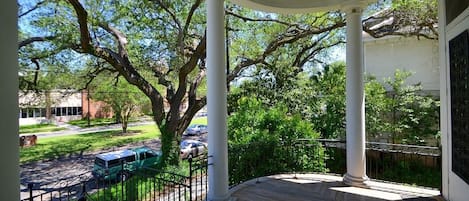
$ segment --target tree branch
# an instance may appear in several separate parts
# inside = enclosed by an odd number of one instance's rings
[[[263,53],[254,59],[249,59],[245,58],[241,63],[236,66],[233,70],[227,77],[228,82],[232,81],[244,68],[257,64],[265,63],[265,58],[273,52],[285,45],[293,43],[301,39],[312,35],[324,33],[345,26],[345,21],[340,21],[335,24],[326,27],[317,29],[295,30],[296,34],[292,35],[287,33],[283,34],[268,44]]]
[[[101,27],[110,33],[117,40],[119,53],[117,53],[108,48],[102,47],[93,47],[91,44],[91,40],[88,28],[87,19],[87,13],[78,0],[69,0],[75,10],[79,24],[80,31],[81,51],[79,46],[72,47],[75,51],[92,55],[97,57],[103,59],[116,69],[129,83],[136,86],[151,100],[154,117],[155,122],[159,125],[163,123],[164,116],[163,103],[163,98],[159,91],[140,75],[131,63],[128,57],[125,47],[127,40],[122,32],[108,25]]]
[[[56,38],[56,36],[44,36],[42,37],[32,37],[19,42],[18,45],[18,49],[20,49],[22,47],[26,46],[35,42],[43,42],[52,40]]]
[[[246,22],[246,21],[257,22],[272,22],[288,26],[294,26],[298,27],[299,26],[298,24],[294,24],[278,20],[275,19],[265,18],[256,19],[247,17],[241,15],[226,9],[225,8],[225,13],[228,15],[230,15],[240,19]]]
[[[170,10],[170,8],[161,0],[155,0],[155,1],[160,7],[170,15],[170,17],[174,22],[178,31],[177,37],[178,39],[179,52],[180,51],[182,54],[184,50],[184,43],[183,38],[184,40],[184,36],[185,30],[184,32],[184,27],[182,27],[181,23],[174,12]]]
[[[90,33],[89,32],[88,28],[87,15],[88,15],[86,11],[79,1],[77,0],[68,0],[73,7],[77,16],[79,25],[80,35],[80,40],[82,49],[86,52],[90,52],[92,50]]]
[[[202,0],[196,0],[194,4],[192,6],[190,10],[187,18],[186,19],[185,24],[183,30],[183,35],[186,35],[187,33],[187,31],[189,27],[193,16],[195,12],[201,4],[202,2]]]
[[[40,65],[37,58],[32,58],[31,60],[36,66],[36,68],[34,74],[34,78],[33,82],[34,86],[37,86],[38,76],[40,69]]]
[[[39,2],[34,6],[30,9],[19,15],[18,14],[18,18],[20,18],[39,8],[41,5],[45,3],[45,1],[41,1]]]
[[[127,57],[127,55],[126,46],[128,42],[126,36],[121,32],[117,29],[111,26],[107,23],[100,23],[99,26],[105,30],[113,36],[118,42],[118,50],[121,57]]]

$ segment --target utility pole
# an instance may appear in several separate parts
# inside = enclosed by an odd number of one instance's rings
[[[87,114],[87,127],[90,127],[90,95],[89,88],[87,88],[87,111],[88,109]]]
[[[230,67],[229,50],[230,41],[229,36],[229,18],[227,14],[225,17],[226,22],[225,23],[225,41],[226,59],[226,72],[228,78],[230,71]],[[231,92],[230,91],[230,82],[227,82],[227,93]]]

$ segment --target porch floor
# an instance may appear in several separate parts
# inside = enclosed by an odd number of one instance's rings
[[[230,190],[231,194],[232,200],[237,201],[323,201],[372,201],[395,200],[422,201],[444,201],[438,190],[429,189],[376,181],[371,181],[367,182],[368,188],[364,188],[350,187],[343,184],[342,177],[338,176],[315,174],[280,174],[251,180],[236,186]]]

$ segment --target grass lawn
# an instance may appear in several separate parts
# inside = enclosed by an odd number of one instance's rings
[[[51,132],[56,131],[65,130],[65,128],[57,127],[56,125],[52,124],[37,124],[33,125],[28,125],[20,126],[19,129],[19,134],[28,133],[47,132]]]
[[[90,127],[97,126],[103,126],[113,124],[115,123],[115,119],[111,118],[97,118],[95,119],[90,119]],[[78,120],[73,120],[68,122],[68,124],[74,125],[79,127],[84,128],[88,127],[88,121],[85,117],[84,119]]]
[[[142,126],[131,127],[127,130],[132,134],[121,135],[121,130],[110,131],[85,134],[38,139],[37,146],[21,148],[20,151],[20,164],[30,162],[47,159],[51,159],[73,155],[79,155],[86,151],[98,150],[104,148],[128,144],[129,143],[137,142],[149,139],[153,139],[160,136],[160,132],[155,125],[146,125]]]
[[[87,151],[97,150],[110,147],[124,145],[130,143],[142,141],[144,140],[157,138],[160,136],[160,132],[155,125],[147,125],[143,126],[129,127],[128,132],[136,132],[129,135],[121,135],[121,131],[120,129],[112,131],[99,132],[87,134],[64,136],[38,139],[36,146],[21,148],[20,151],[20,163],[25,163],[47,159],[53,159],[73,155],[77,155]],[[203,117],[199,118],[194,118],[191,122],[191,124],[207,124],[207,117]],[[87,120],[78,120],[75,125],[87,125]],[[99,124],[100,123],[110,122],[105,119],[95,121]]]
[[[97,118],[93,119],[90,119],[90,127],[100,126],[104,126],[108,125],[115,124],[115,118]],[[85,117],[84,119],[78,120],[73,120],[68,122],[68,124],[74,125],[79,127],[84,128],[88,127],[88,121]],[[129,122],[135,122],[139,120],[139,118],[137,117],[130,117],[129,120]],[[150,120],[152,119],[150,118],[149,118]]]
[[[196,118],[192,119],[191,123],[189,124],[200,124],[207,125],[208,121],[207,123],[207,117],[199,117],[201,118]]]

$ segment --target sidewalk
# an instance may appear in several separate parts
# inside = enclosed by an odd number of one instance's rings
[[[103,126],[97,126],[93,127],[83,128],[65,123],[61,123],[57,125],[60,127],[66,128],[66,130],[57,131],[51,132],[29,133],[20,134],[19,136],[24,136],[35,135],[39,138],[43,138],[61,136],[71,135],[84,134],[96,132],[115,130],[117,130],[122,129],[121,124],[115,124]],[[155,124],[154,121],[150,121],[146,120],[147,121],[134,122],[128,123],[128,127],[132,127],[136,126],[145,125]]]

